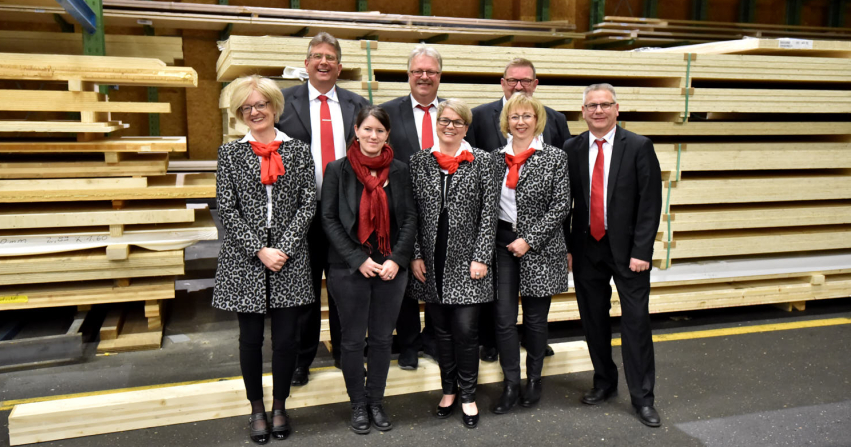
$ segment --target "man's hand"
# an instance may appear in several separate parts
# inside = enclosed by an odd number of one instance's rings
[[[631,258],[629,267],[631,271],[638,273],[645,271],[650,269],[650,262],[640,260],[635,258]]]

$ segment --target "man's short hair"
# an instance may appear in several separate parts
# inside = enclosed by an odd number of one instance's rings
[[[583,94],[582,102],[584,107],[587,93],[594,91],[607,91],[611,93],[613,101],[617,104],[617,98],[614,87],[610,84],[606,83],[602,83],[598,84],[594,84],[590,85],[584,89]]]
[[[432,47],[425,45],[417,45],[412,51],[409,56],[407,65],[408,71],[410,71],[412,62],[415,57],[422,56],[427,56],[432,58],[436,60],[438,64],[440,72],[442,69],[442,58],[440,54],[437,50]]]
[[[507,70],[512,67],[528,67],[532,69],[533,75],[533,79],[537,78],[536,77],[536,71],[534,66],[532,62],[525,58],[520,57],[516,57],[509,62],[505,68],[503,77],[507,76]]]
[[[341,62],[341,47],[338,40],[333,36],[326,32],[320,32],[310,40],[307,54],[307,58],[310,58],[312,52],[312,48],[317,45],[324,43],[333,46],[335,49],[338,63]]]

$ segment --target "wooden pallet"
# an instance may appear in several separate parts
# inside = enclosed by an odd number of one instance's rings
[[[196,384],[19,405],[14,408],[9,416],[10,445],[16,445],[206,420],[246,415],[250,407],[245,399],[242,378]],[[287,403],[289,409],[348,401],[341,372],[333,369],[312,372],[310,382],[303,387],[294,387]],[[389,370],[385,395],[389,396],[414,393],[440,389],[439,368],[433,360],[421,359],[417,371],[406,371],[393,367]],[[555,355],[544,359],[543,375],[555,375],[592,370],[585,342],[552,343]],[[481,363],[479,371],[478,383],[492,383],[502,381],[502,372],[498,363]],[[271,403],[272,376],[268,375],[263,378],[264,394]],[[520,368],[525,368],[525,351],[521,351]]]
[[[163,329],[160,311],[161,300],[152,300],[145,303],[144,312],[140,309],[122,309],[118,316],[114,313],[108,313],[100,333],[101,337],[97,347],[97,353],[124,352],[157,349],[161,348]],[[156,308],[156,311],[148,310],[149,306]],[[122,313],[126,311],[126,316]]]

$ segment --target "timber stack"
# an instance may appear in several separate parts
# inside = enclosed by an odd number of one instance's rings
[[[622,127],[653,139],[663,173],[663,214],[655,248],[651,313],[755,304],[802,302],[814,299],[844,297],[851,294],[851,114],[851,42],[820,42],[788,49],[772,40],[762,40],[749,54],[701,54],[673,49],[662,52],[619,52],[565,49],[433,45],[444,56],[440,97],[464,99],[472,108],[502,96],[499,80],[508,59],[521,56],[534,61],[540,83],[534,95],[546,105],[566,114],[573,135],[588,129],[580,115],[583,86],[606,81],[616,86]],[[408,83],[400,82],[412,44],[366,41],[341,41],[344,69],[338,84],[379,104],[409,93]],[[306,38],[232,36],[223,46],[216,69],[222,82],[247,74],[280,75],[286,66],[303,67]],[[550,320],[579,319],[572,288],[554,299]],[[225,140],[239,138],[244,132],[226,110],[227,99],[222,95]],[[620,312],[615,294],[612,314]]]
[[[191,68],[169,66],[157,59],[100,56],[44,55],[1,53],[0,58],[0,79],[12,80],[23,87],[13,90],[0,90],[0,110],[8,119],[0,121],[0,269],[0,310],[76,306],[83,312],[94,304],[132,302],[144,302],[144,317],[125,319],[121,313],[109,314],[102,328],[99,351],[159,348],[162,337],[162,300],[174,298],[174,276],[184,274],[183,248],[201,240],[217,239],[217,233],[208,208],[188,209],[185,199],[215,197],[214,175],[167,174],[169,152],[186,152],[186,137],[107,137],[110,133],[128,126],[111,118],[111,112],[160,114],[171,112],[169,103],[114,102],[98,90],[98,85],[135,85],[151,87],[197,87],[197,73]]]

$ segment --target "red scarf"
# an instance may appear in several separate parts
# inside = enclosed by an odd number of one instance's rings
[[[536,150],[535,148],[530,148],[516,155],[512,155],[508,152],[505,152],[505,162],[509,169],[506,182],[506,186],[511,189],[515,189],[519,180],[519,169]]]
[[[390,220],[386,194],[383,187],[389,176],[389,167],[394,157],[394,153],[391,147],[386,143],[378,157],[368,157],[361,152],[359,143],[356,139],[347,151],[347,158],[356,175],[357,179],[365,186],[360,200],[358,230],[358,238],[361,244],[366,244],[369,237],[374,230],[378,239],[379,251],[385,256],[390,256],[391,252],[390,243]],[[371,176],[370,169],[377,171],[377,176]]]
[[[462,161],[473,162],[475,157],[471,151],[461,150],[459,155],[453,157],[442,153],[439,151],[431,151],[441,169],[445,170],[450,174],[454,174]]]
[[[261,157],[261,182],[265,185],[270,185],[275,183],[279,175],[285,175],[285,169],[280,155],[278,150],[282,143],[281,141],[275,141],[265,144],[255,141],[250,141],[251,148],[255,154]]]

